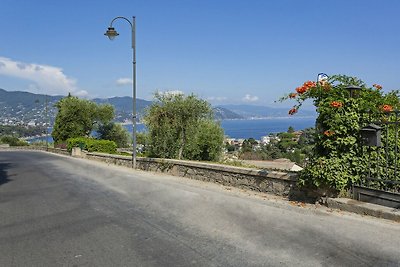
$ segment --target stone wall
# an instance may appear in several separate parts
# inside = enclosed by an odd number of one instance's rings
[[[47,151],[53,153],[59,154],[66,155],[70,156],[70,154],[66,149],[52,148],[47,148],[44,146],[25,146],[13,147],[15,146],[7,147],[1,147],[0,145],[0,151],[20,150],[32,150]]]
[[[224,185],[253,190],[261,192],[272,193],[276,195],[287,196],[293,198],[299,198],[303,193],[296,187],[297,177],[297,173],[293,172],[282,172],[256,169],[230,166],[226,165],[180,160],[149,158],[139,158],[137,160],[137,169],[155,172],[160,172],[182,177],[221,184]],[[99,153],[86,153],[85,157],[89,159],[127,167],[132,167],[132,158],[128,156],[111,155]]]

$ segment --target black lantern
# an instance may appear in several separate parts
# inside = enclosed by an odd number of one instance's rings
[[[362,88],[358,86],[352,85],[350,85],[344,88],[349,91],[351,99],[352,98],[356,95],[356,92],[360,91]]]
[[[380,147],[381,145],[381,129],[383,129],[379,126],[374,124],[369,124],[361,129],[360,132],[364,145],[369,146],[373,146]]]

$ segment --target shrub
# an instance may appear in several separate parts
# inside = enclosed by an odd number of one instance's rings
[[[114,141],[104,140],[97,140],[91,139],[91,141],[87,143],[86,144],[87,150],[90,152],[100,152],[107,153],[111,154],[116,153],[117,146],[115,142]]]
[[[69,152],[71,152],[73,147],[79,147],[83,150],[87,150],[87,146],[86,145],[91,139],[83,137],[78,137],[76,138],[71,138],[67,139],[67,147],[66,147]]]
[[[18,139],[17,137],[8,136],[4,136],[0,138],[0,143],[10,144],[8,145],[12,146],[27,146],[29,145],[26,141]]]
[[[69,138],[67,141],[67,147],[68,151],[72,151],[73,146],[74,147],[79,147],[84,150],[86,150],[90,152],[100,152],[107,153],[111,154],[116,153],[117,146],[115,142],[107,140],[98,140],[90,138],[80,137],[77,138]]]
[[[115,142],[118,146],[119,147],[129,147],[130,136],[129,133],[126,128],[124,128],[121,124],[117,124],[113,122],[105,124],[101,125],[100,125],[97,131],[98,137],[98,139],[103,140],[110,140]]]

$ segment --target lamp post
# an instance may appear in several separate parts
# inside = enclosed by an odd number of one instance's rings
[[[45,119],[46,135],[46,151],[48,151],[48,126],[49,128],[48,119],[48,96],[46,93],[45,98]]]
[[[132,33],[132,44],[133,58],[132,62],[133,66],[133,89],[132,87],[133,93],[133,109],[132,122],[133,128],[132,132],[133,138],[133,145],[132,162],[132,166],[135,170],[136,166],[136,52],[135,29],[136,26],[135,21],[135,16],[132,17],[132,21],[124,17],[118,16],[111,20],[110,26],[104,35],[105,35],[111,40],[112,40],[117,36],[120,34],[114,29],[113,25],[114,21],[118,19],[122,19],[126,21],[130,24]]]

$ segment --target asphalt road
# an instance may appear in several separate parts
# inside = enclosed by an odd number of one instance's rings
[[[131,170],[90,161],[49,154],[42,152],[4,152],[0,153],[0,266],[400,266],[400,224],[393,222],[341,212],[333,212],[324,208],[315,206],[299,207],[292,203],[264,195],[182,178]]]

